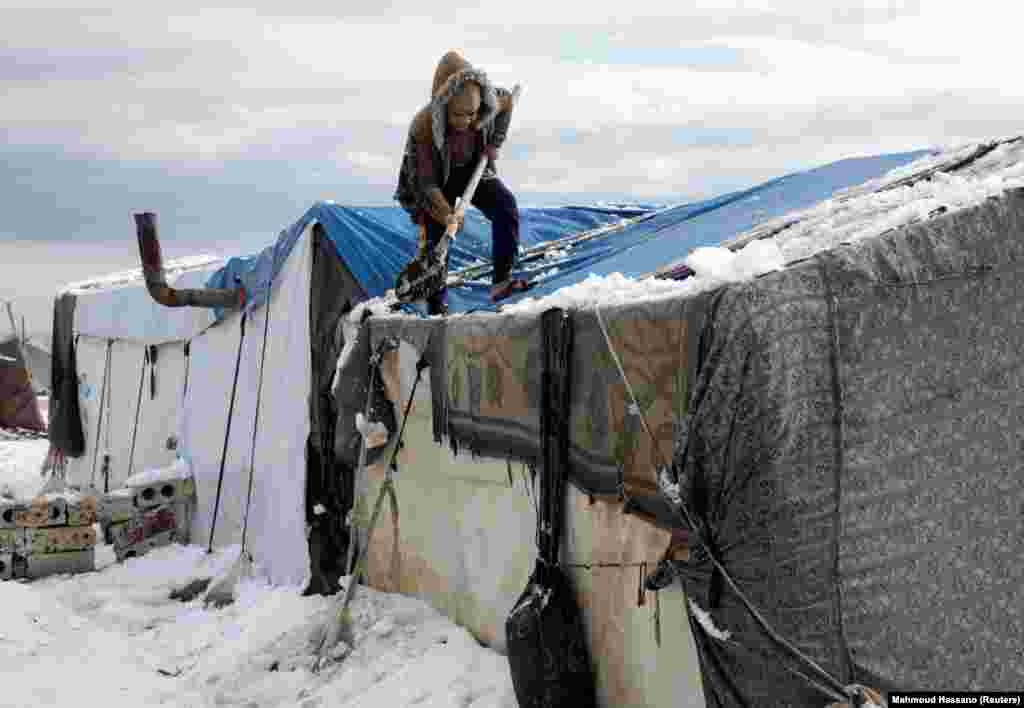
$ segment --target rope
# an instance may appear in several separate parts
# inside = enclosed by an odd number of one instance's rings
[[[271,299],[273,283],[273,266],[268,284],[268,292],[266,305],[265,320],[258,380],[255,414],[250,454],[250,465],[247,498],[243,524],[243,529],[241,547],[241,553],[243,557],[246,552],[246,544],[247,528],[253,488],[256,441],[260,415],[264,368],[269,326]]]
[[[641,561],[637,562],[619,562],[615,563],[611,562],[570,563],[560,564],[565,567],[582,569],[587,570],[591,570],[595,568],[610,568],[627,569],[645,567],[650,564],[646,561]]]
[[[817,677],[817,681],[805,677],[811,685],[820,690],[830,698],[842,701],[850,700],[851,696],[846,686],[776,632],[753,605],[739,587],[712,550],[706,538],[706,532],[703,526],[697,523],[682,498],[677,495],[671,499],[672,505],[685,523],[715,568],[719,572],[731,591],[735,594],[753,618],[755,622],[784,655],[804,665]],[[662,469],[669,469],[662,458],[654,437],[627,378],[623,367],[605,326],[599,305],[595,305],[598,321],[608,347],[644,427],[651,437],[655,452],[662,461]]]
[[[183,406],[188,392],[190,368],[190,339],[184,342],[184,350],[183,354],[185,361],[184,379],[182,397],[182,404]]]
[[[658,442],[651,429],[644,413],[640,406],[633,389],[626,375],[618,354],[613,345],[602,315],[600,305],[595,302],[595,310],[598,322],[603,334],[609,350],[627,389],[635,410],[640,418],[642,426],[651,438],[653,451],[657,455],[662,466],[667,467],[661,453]]]
[[[104,450],[102,468],[105,474],[109,476],[111,457],[111,449],[112,411],[113,409],[112,398],[113,377],[108,375],[107,379],[107,397],[106,420],[104,434]],[[108,374],[112,372],[113,365],[112,360],[112,349],[111,351]]]
[[[109,374],[111,365],[111,351],[113,340],[108,338],[105,358],[103,379],[101,385],[101,394],[100,405],[97,418],[97,427],[94,446],[94,457],[92,466],[91,485],[95,490],[96,487],[96,467],[98,459],[100,437],[104,412],[106,404],[106,395],[107,391]]]
[[[240,324],[240,336],[237,357],[230,397],[228,415],[222,452],[212,520],[207,552],[212,553],[217,517],[221,495],[225,468],[225,464],[232,421],[242,352],[245,335],[245,327],[248,312],[243,311]]]
[[[417,363],[417,374],[404,412],[397,443],[393,449],[391,458],[388,467],[388,475],[397,470],[396,460],[399,452],[402,446],[406,424],[410,413],[416,390],[421,379],[423,370],[428,369],[428,365],[422,357]]]
[[[143,364],[140,373],[137,402],[130,452],[128,472],[128,477],[132,477],[133,469],[134,455],[138,425],[140,415],[143,387],[145,379],[146,366],[150,363],[149,350],[148,345],[144,350]],[[109,493],[109,469],[104,484],[104,491]]]

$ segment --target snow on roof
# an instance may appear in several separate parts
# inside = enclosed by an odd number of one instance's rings
[[[78,295],[130,286],[139,286],[143,284],[143,276],[141,268],[135,268],[68,284],[59,289],[59,294],[69,293]],[[222,258],[206,254],[202,254],[173,260],[165,262],[164,269],[168,282],[186,273],[203,270],[213,270],[215,265],[218,269],[224,262]]]
[[[974,145],[920,160],[893,171],[883,177],[837,194],[812,208],[783,217],[784,222],[769,237],[778,244],[787,263],[803,259],[841,244],[863,240],[937,216],[974,206],[1009,189],[1024,186],[1024,140],[1016,138],[996,143]],[[737,245],[751,242],[772,225],[766,224],[738,237],[725,245]],[[955,172],[943,169],[959,165],[973,154],[978,156]]]
[[[528,298],[502,308],[503,313],[538,313],[549,308],[579,309],[597,306],[607,306],[693,295],[719,286],[725,283],[741,281],[780,268],[784,265],[779,247],[770,241],[756,241],[735,252],[719,247],[702,247],[694,249],[686,261],[696,275],[681,281],[650,278],[642,279],[627,278],[620,273],[612,273],[607,276],[590,275],[585,280],[538,299]]]
[[[134,474],[124,481],[123,487],[144,487],[170,481],[184,480],[192,476],[191,465],[185,460],[179,457],[170,465],[165,467],[145,470]]]
[[[692,295],[727,283],[747,280],[843,244],[871,238],[939,215],[972,207],[1011,188],[1024,187],[1024,140],[1021,136],[980,143],[974,143],[931,155],[891,171],[882,177],[837,193],[812,208],[790,213],[764,223],[716,247],[698,247],[682,260],[694,273],[682,281],[653,278],[632,279],[615,272],[605,277],[594,276],[539,299],[525,299],[502,308],[502,312],[524,313],[539,312],[552,307],[573,308],[620,304],[667,297]]]

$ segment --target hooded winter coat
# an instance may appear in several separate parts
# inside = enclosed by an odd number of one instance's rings
[[[473,66],[455,51],[450,51],[441,58],[434,75],[430,102],[418,111],[410,125],[394,197],[416,222],[425,213],[431,213],[432,209],[427,193],[432,189],[443,187],[451,174],[452,158],[450,147],[447,142],[447,106],[451,99],[459,93],[467,82],[475,82],[480,88],[481,104],[477,119],[481,127],[483,145],[492,145],[499,149],[505,140],[511,117],[512,103],[510,91],[492,85],[485,72]],[[434,176],[441,181],[435,184],[420,179],[417,174],[417,145],[431,145]],[[493,179],[497,176],[492,163],[481,176],[483,180]]]

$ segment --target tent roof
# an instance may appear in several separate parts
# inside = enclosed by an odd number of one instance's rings
[[[532,257],[521,260],[517,274],[539,282],[531,296],[538,297],[582,280],[590,274],[622,273],[632,277],[653,271],[698,246],[716,244],[750,227],[754,222],[810,206],[830,196],[834,191],[856,185],[921,157],[925,151],[846,160],[816,169],[779,178],[750,189],[699,202],[657,210],[654,205],[608,205],[521,209],[520,250]],[[354,207],[319,201],[260,254],[231,259],[207,283],[212,287],[225,287],[239,277],[256,306],[263,300],[270,273],[280,267],[298,236],[310,223],[318,222],[369,298],[382,296],[393,286],[398,273],[416,251],[417,233],[405,212],[397,207]],[[474,209],[467,213],[465,226],[450,252],[450,272],[470,270],[457,286],[449,287],[449,301],[452,312],[491,308],[487,298],[490,282],[490,226],[482,214]]]
[[[74,328],[77,333],[87,336],[138,341],[150,344],[157,344],[188,339],[212,324],[215,320],[209,311],[195,308],[166,308],[149,297],[140,268],[66,286],[61,292],[74,294],[76,298]],[[222,263],[220,259],[207,256],[199,256],[164,263],[168,284],[177,288],[201,288]]]
[[[849,243],[874,236],[945,213],[972,206],[1009,188],[1021,186],[1024,175],[1024,141],[1019,136],[969,144],[955,149],[935,153],[869,180],[835,192],[829,199],[820,200],[806,208],[794,209],[726,239],[721,245],[732,250],[739,250],[753,241],[771,239],[780,249],[786,263],[798,261],[843,243]],[[683,258],[658,270],[662,277],[686,277]]]
[[[604,205],[521,209],[520,246],[524,256],[516,273],[539,283],[529,296],[540,297],[580,281],[592,274],[604,275],[616,272],[633,277],[649,273],[700,246],[717,244],[750,228],[753,224],[817,204],[837,191],[861,184],[925,155],[921,151],[841,161],[805,172],[788,175],[745,190],[694,203],[659,209],[654,205]],[[368,297],[380,297],[393,287],[397,274],[417,250],[417,232],[406,213],[398,207],[353,207],[327,201],[315,203],[262,252],[225,261],[202,255],[167,264],[168,282],[179,287],[233,287],[237,277],[249,293],[249,308],[263,303],[271,273],[280,269],[299,236],[313,223],[319,223],[338,254]],[[186,338],[213,322],[213,317],[174,313],[150,301],[139,268],[71,284],[61,290],[77,295],[76,329],[82,334],[157,342]],[[487,299],[490,282],[490,225],[479,211],[472,209],[467,214],[465,227],[450,251],[450,272],[465,276],[448,291],[452,312],[492,308]]]

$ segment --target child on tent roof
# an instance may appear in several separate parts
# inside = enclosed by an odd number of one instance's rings
[[[509,277],[518,250],[519,218],[515,197],[495,174],[494,164],[510,123],[512,105],[511,92],[492,85],[483,71],[476,68],[453,50],[442,57],[435,72],[430,103],[417,113],[411,124],[394,197],[421,228],[420,251],[437,243],[449,223],[455,222],[454,203],[463,192],[481,156],[487,154],[489,163],[471,201],[492,223],[493,284],[491,300],[498,300],[528,287],[525,281]],[[442,290],[427,300],[429,314],[443,314],[447,311],[446,290]]]

